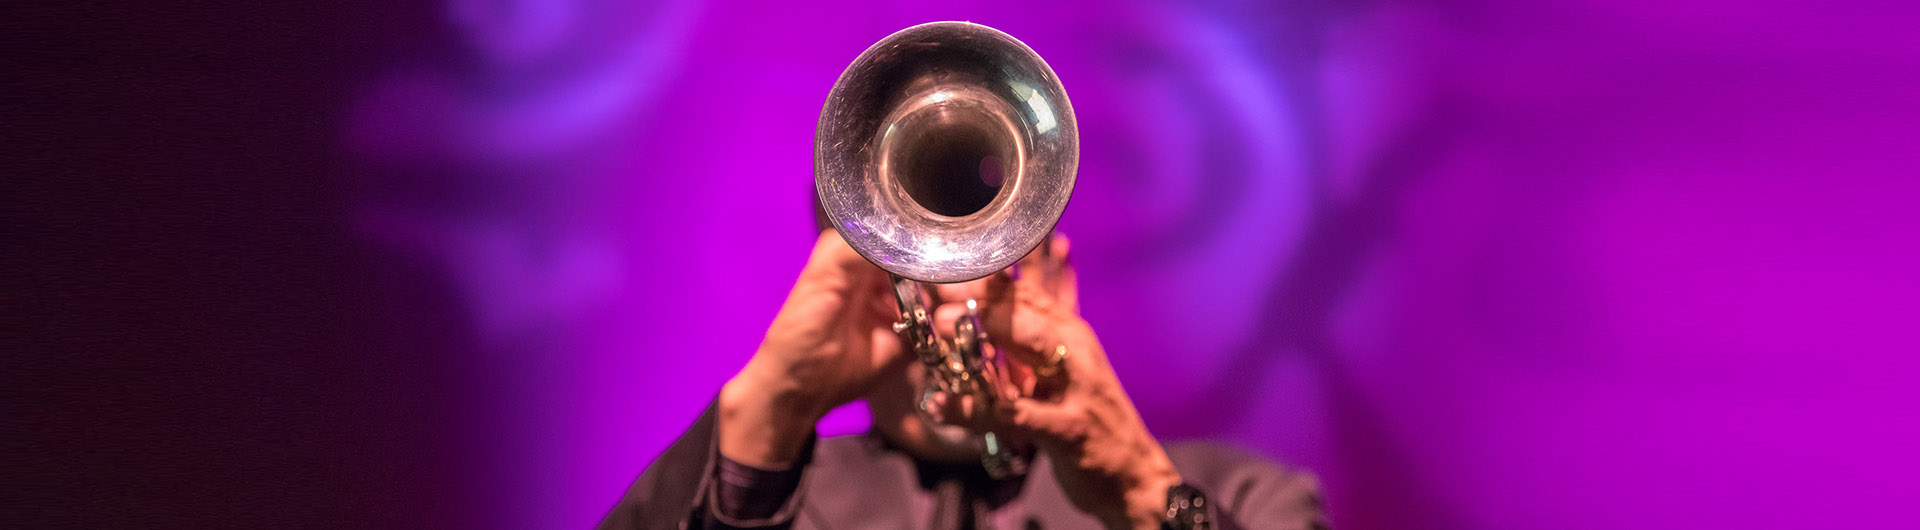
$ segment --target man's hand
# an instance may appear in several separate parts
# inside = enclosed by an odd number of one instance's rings
[[[761,469],[784,469],[795,461],[818,420],[832,409],[867,394],[881,377],[897,376],[910,357],[902,354],[902,345],[890,326],[898,318],[888,274],[864,260],[833,231],[822,232],[808,261],[754,356],[722,389],[719,399],[719,449],[726,458]]]
[[[984,286],[983,323],[994,346],[1014,361],[1005,382],[1023,391],[1025,396],[1003,401],[989,414],[975,414],[970,405],[937,400],[935,416],[952,423],[1030,436],[1049,457],[1061,487],[1077,508],[1099,518],[1110,529],[1157,528],[1164,513],[1166,489],[1182,481],[1160,444],[1151,436],[1116,376],[1096,335],[1079,314],[1074,272],[1067,263],[1068,242],[1058,236],[1021,262],[1017,274],[995,275]],[[941,315],[956,315],[962,310],[949,306],[940,308]]]

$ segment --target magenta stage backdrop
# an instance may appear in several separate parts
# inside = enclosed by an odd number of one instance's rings
[[[1010,32],[1043,55],[1067,86],[1084,135],[1078,189],[1060,229],[1075,240],[1087,313],[1154,433],[1166,439],[1225,438],[1320,475],[1335,523],[1344,528],[1881,528],[1910,525],[1920,489],[1920,384],[1920,124],[1914,120],[1920,73],[1914,9],[1782,2],[1215,2],[660,3],[590,0],[449,0],[364,29],[380,56],[353,73],[337,134],[355,176],[345,222],[380,274],[383,306],[420,308],[408,318],[441,353],[434,385],[461,411],[442,421],[463,445],[448,461],[472,496],[455,505],[498,528],[588,527],[749,356],[807,253],[813,133],[822,99],[844,66],[870,43],[916,22],[968,19]],[[822,425],[825,435],[865,428],[857,406]]]

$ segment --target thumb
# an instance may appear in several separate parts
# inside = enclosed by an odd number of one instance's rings
[[[816,240],[809,262],[809,268],[817,266],[840,270],[851,273],[863,272],[867,269],[878,270],[861,255],[846,243],[838,233],[832,230],[825,230],[820,233]]]

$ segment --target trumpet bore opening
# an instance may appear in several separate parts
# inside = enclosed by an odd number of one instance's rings
[[[991,106],[958,98],[942,98],[937,102],[904,112],[888,127],[881,145],[882,170],[920,206],[936,214],[951,217],[963,217],[979,212],[988,206],[1018,174],[1017,130],[1004,113],[994,112]]]

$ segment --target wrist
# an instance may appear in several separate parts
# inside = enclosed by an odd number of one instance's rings
[[[1143,466],[1130,481],[1131,485],[1125,495],[1126,509],[1126,528],[1141,530],[1145,529],[1156,530],[1161,528],[1166,516],[1168,490],[1184,482],[1183,478],[1164,455],[1159,458],[1150,460],[1150,464]]]
[[[798,459],[819,418],[800,391],[798,385],[751,362],[724,385],[717,401],[719,451],[728,459],[757,468],[773,470],[785,469]]]

